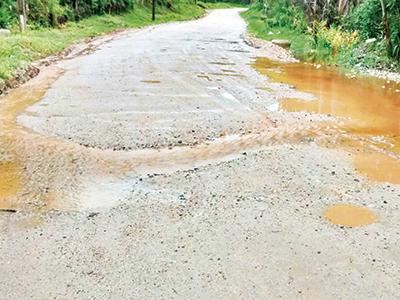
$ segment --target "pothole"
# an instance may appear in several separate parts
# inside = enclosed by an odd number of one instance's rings
[[[336,69],[327,67],[317,68],[311,64],[301,63],[285,63],[275,62],[265,58],[257,58],[253,64],[254,68],[260,73],[267,76],[274,82],[284,83],[302,92],[311,94],[315,96],[315,100],[305,100],[288,97],[280,101],[278,110],[288,112],[304,112],[337,117],[340,122],[335,135],[337,139],[335,143],[328,143],[332,147],[342,149],[356,154],[354,165],[357,171],[371,180],[383,182],[400,183],[400,128],[399,124],[400,114],[400,107],[399,96],[396,91],[400,88],[400,84],[392,81],[385,81],[381,79],[369,77],[352,78]]]
[[[365,207],[349,204],[336,204],[329,207],[325,210],[324,215],[325,219],[332,223],[336,225],[340,225],[348,227],[359,227],[368,225],[376,222],[377,218],[376,214],[367,208]]]

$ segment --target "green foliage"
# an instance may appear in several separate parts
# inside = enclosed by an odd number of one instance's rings
[[[361,1],[347,0],[318,0],[314,1],[286,0],[257,0],[247,12],[243,13],[243,17],[248,21],[250,31],[258,37],[269,40],[279,38],[288,39],[292,42],[291,49],[295,56],[307,60],[335,63],[349,67],[357,65],[361,66],[381,68],[395,68],[400,62],[400,0],[383,0],[387,11],[387,20],[390,36],[390,44],[385,39],[384,21],[382,15],[381,0],[365,0]],[[376,42],[371,42],[372,37]]]
[[[64,22],[68,19],[74,19],[78,20],[93,15],[100,15],[106,13],[120,13],[134,7],[134,0],[26,0],[28,24],[35,27],[58,26],[60,18]],[[15,4],[16,0],[0,0],[0,27],[4,27],[8,26],[13,22],[17,22],[16,6]],[[164,4],[166,4],[168,0],[159,0]]]
[[[379,41],[375,41],[370,43],[360,43],[353,46],[352,48],[344,49],[339,53],[337,60],[338,64],[343,66],[347,68],[358,67],[363,67],[379,69],[383,69],[396,70],[397,66],[386,54],[386,46],[383,40]]]
[[[26,0],[27,10],[27,17],[30,22],[30,25],[35,27],[42,26],[40,27],[54,26],[58,25],[58,18],[66,14],[66,8],[61,6],[58,0]]]
[[[344,30],[341,26],[336,26],[328,27],[326,21],[321,21],[319,22],[315,22],[309,29],[310,34],[312,34],[315,46],[318,49],[325,48],[330,50],[331,54],[334,58],[338,52],[346,48],[350,48],[354,45],[359,42],[359,37],[357,31],[352,32],[348,32]]]
[[[242,7],[251,4],[251,0],[204,0],[206,1],[201,1],[200,4],[201,6],[201,3],[205,3],[205,7],[209,8],[210,9],[221,9],[225,8]]]
[[[303,33],[307,28],[307,22],[305,14],[299,6],[294,4],[288,0],[269,0],[264,3],[265,22],[268,28],[279,27],[283,27],[298,30]]]
[[[11,25],[12,20],[15,18],[15,12],[14,8],[15,6],[15,2],[11,0],[4,0],[0,1],[0,28],[6,28]]]
[[[382,14],[380,2],[379,0],[366,0],[357,7],[344,18],[344,24],[345,28],[349,31],[358,31],[360,35],[363,39],[373,38],[377,38],[382,36]]]
[[[400,61],[400,0],[388,0],[387,3],[388,1],[387,7],[389,16],[388,17],[388,21],[390,26],[391,34],[391,38],[393,46],[392,53],[392,57],[398,61],[399,63]]]
[[[134,0],[61,0],[61,5],[69,8],[73,13],[74,19],[80,19],[92,15],[98,14],[98,15],[106,13],[119,13],[133,7],[134,3]]]
[[[248,30],[257,37],[268,40],[279,39],[287,39],[291,41],[291,49],[294,54],[299,57],[305,57],[307,52],[309,52],[311,48],[311,41],[306,33],[307,29],[307,23],[305,15],[299,7],[286,0],[284,0],[284,3],[279,0],[271,0],[266,3],[262,2],[256,2],[246,11],[241,14],[248,24]]]
[[[250,7],[247,11],[241,13],[242,17],[247,21],[248,25],[248,29],[250,33],[259,38],[267,40],[280,39],[287,39],[291,41],[291,46],[290,50],[298,57],[307,57],[311,53],[312,49],[312,45],[311,40],[308,35],[300,30],[294,30],[290,28],[286,27],[270,27],[265,24],[265,15],[263,12],[263,6],[256,3]]]
[[[384,38],[383,33],[382,9],[380,0],[365,0],[351,12],[346,17],[344,21],[346,29],[350,31],[357,30],[362,38],[365,40],[371,38],[375,38],[379,40]],[[391,38],[392,48],[387,48],[390,57],[394,58],[398,61],[400,61],[400,0],[384,0],[388,16],[388,21]]]

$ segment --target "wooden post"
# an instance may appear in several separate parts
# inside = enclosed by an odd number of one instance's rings
[[[20,31],[23,32],[26,28],[26,24],[27,20],[26,15],[26,9],[25,0],[17,0],[19,16],[19,23]]]
[[[156,0],[152,0],[152,21],[155,21],[155,12],[156,4]]]

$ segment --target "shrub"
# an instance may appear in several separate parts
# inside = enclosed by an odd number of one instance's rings
[[[27,10],[27,17],[30,22],[30,25],[45,27],[58,25],[58,21],[59,17],[65,15],[66,9],[60,5],[58,0],[26,0]]]
[[[271,0],[265,2],[264,7],[264,11],[266,15],[266,19],[265,20],[267,27],[284,27],[296,30],[303,32],[307,30],[307,21],[304,13],[300,7],[287,0]]]
[[[388,21],[390,26],[392,43],[393,45],[392,53],[392,57],[395,58],[399,63],[400,61],[400,0],[389,0],[387,5],[388,11]]]
[[[72,10],[75,19],[80,19],[91,15],[98,14],[98,15],[106,13],[119,13],[133,7],[134,3],[134,0],[78,0],[80,1],[74,0],[61,0],[61,5],[68,7]]]
[[[333,27],[328,28],[326,21],[322,21],[320,22],[316,22],[313,27],[309,29],[311,33],[315,35],[314,41],[315,41],[317,47],[327,48],[331,49],[333,57],[342,49],[346,48],[350,48],[359,41],[358,31],[355,31],[350,33],[344,30],[341,26]]]
[[[381,4],[380,0],[365,0],[349,14],[345,19],[345,27],[349,30],[357,30],[363,39],[374,38],[380,39],[384,38],[384,33]],[[392,48],[388,47],[389,56],[398,60],[400,60],[400,0],[386,0],[384,1],[386,8],[389,28],[391,35],[390,40],[391,38]]]
[[[68,19],[81,19],[91,15],[109,13],[119,13],[133,7],[134,0],[26,0],[28,25],[35,27],[42,27],[57,26],[60,21],[64,22]],[[0,28],[9,26],[13,22],[17,22],[16,7],[16,0],[0,0]]]
[[[366,0],[357,7],[345,17],[344,21],[344,25],[347,30],[352,31],[358,31],[361,37],[364,39],[381,37],[382,33],[382,13],[380,4],[380,0]]]
[[[10,25],[12,21],[15,17],[15,6],[14,1],[8,0],[4,0],[0,1],[0,28],[6,28]]]

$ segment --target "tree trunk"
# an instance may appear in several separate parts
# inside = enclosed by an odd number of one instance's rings
[[[152,0],[152,21],[155,21],[156,5],[156,0]]]
[[[25,0],[17,0],[19,16],[19,24],[20,30],[21,32],[25,30],[26,28],[27,17],[26,16],[26,11]]]
[[[387,50],[389,57],[392,57],[393,55],[393,48],[392,44],[391,37],[390,27],[388,22],[386,6],[384,0],[380,0],[382,11],[382,19],[384,31],[384,36],[386,43]]]

